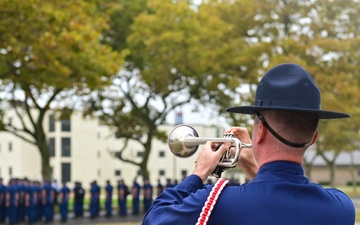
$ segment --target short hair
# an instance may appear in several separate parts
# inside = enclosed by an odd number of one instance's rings
[[[317,129],[319,121],[319,115],[315,113],[311,112],[301,111],[279,110],[266,110],[261,112],[264,118],[275,131],[281,136],[287,140],[293,142],[298,143],[302,143],[308,141],[312,138],[314,134]]]

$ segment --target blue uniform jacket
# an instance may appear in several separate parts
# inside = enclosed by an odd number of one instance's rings
[[[341,191],[333,188],[325,189],[320,185],[312,183],[304,176],[304,172],[300,164],[282,161],[267,163],[261,167],[256,177],[249,183],[239,186],[226,186],[220,196],[213,210],[207,225],[218,225],[222,224],[231,225],[348,225],[354,225],[355,221],[355,209],[351,200]],[[204,186],[200,178],[195,175],[190,175],[174,188],[166,189],[154,202],[152,206],[145,216],[142,225],[178,224],[196,224],[199,215],[213,185],[208,185]]]
[[[60,189],[60,193],[62,193],[62,196],[61,203],[68,204],[69,199],[70,189],[68,187],[64,186]]]
[[[110,185],[106,185],[105,190],[107,194],[108,192],[107,197],[105,200],[107,201],[110,201],[111,203],[113,191],[113,187]]]

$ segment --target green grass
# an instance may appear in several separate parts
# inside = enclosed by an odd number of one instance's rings
[[[113,211],[114,210],[118,210],[118,201],[116,197],[115,196],[112,200]],[[89,208],[89,198],[86,198],[85,196],[83,206],[85,211],[87,211]],[[69,212],[73,212],[73,200],[74,199],[70,198],[68,208],[69,208]],[[105,201],[103,198],[100,198],[100,205],[101,209],[104,209]],[[132,205],[132,200],[133,199],[129,198],[127,200],[127,206],[129,209]],[[143,207],[142,205],[142,201],[140,203],[141,205],[139,206]],[[56,209],[59,207],[55,207]]]

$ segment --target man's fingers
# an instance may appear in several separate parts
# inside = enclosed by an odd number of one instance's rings
[[[228,151],[231,145],[231,143],[223,143],[216,152],[219,156],[220,154],[220,157]]]

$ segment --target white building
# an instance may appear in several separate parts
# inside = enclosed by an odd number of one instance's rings
[[[91,181],[97,180],[98,184],[103,185],[108,178],[115,185],[118,179],[123,178],[128,185],[131,185],[133,180],[138,174],[138,167],[128,163],[124,163],[109,153],[119,150],[124,142],[120,139],[116,139],[109,127],[100,124],[100,121],[96,118],[84,118],[80,112],[76,112],[71,115],[70,120],[56,120],[54,114],[50,113],[46,115],[44,126],[49,143],[51,156],[50,164],[52,168],[53,179],[59,181],[63,180],[70,181],[70,185],[77,181],[82,182],[85,188],[89,186]],[[31,179],[41,180],[41,160],[38,149],[33,145],[7,132],[0,132],[0,175],[6,183],[12,177],[28,178]],[[181,180],[185,176],[189,175],[194,169],[194,162],[197,156],[197,152],[190,158],[179,158],[174,156],[169,149],[168,144],[154,139],[148,167],[152,184],[156,185],[159,178],[164,185],[166,178]],[[218,128],[195,124],[191,125],[196,129],[200,137],[222,137],[222,130]],[[125,156],[133,160],[141,160],[142,148],[138,143],[130,142],[127,148]],[[169,133],[174,125],[163,125],[159,128]],[[12,118],[12,123],[16,123],[16,116],[11,111],[7,113],[8,118]],[[234,175],[234,171],[228,172],[228,176],[241,176],[238,174]]]

